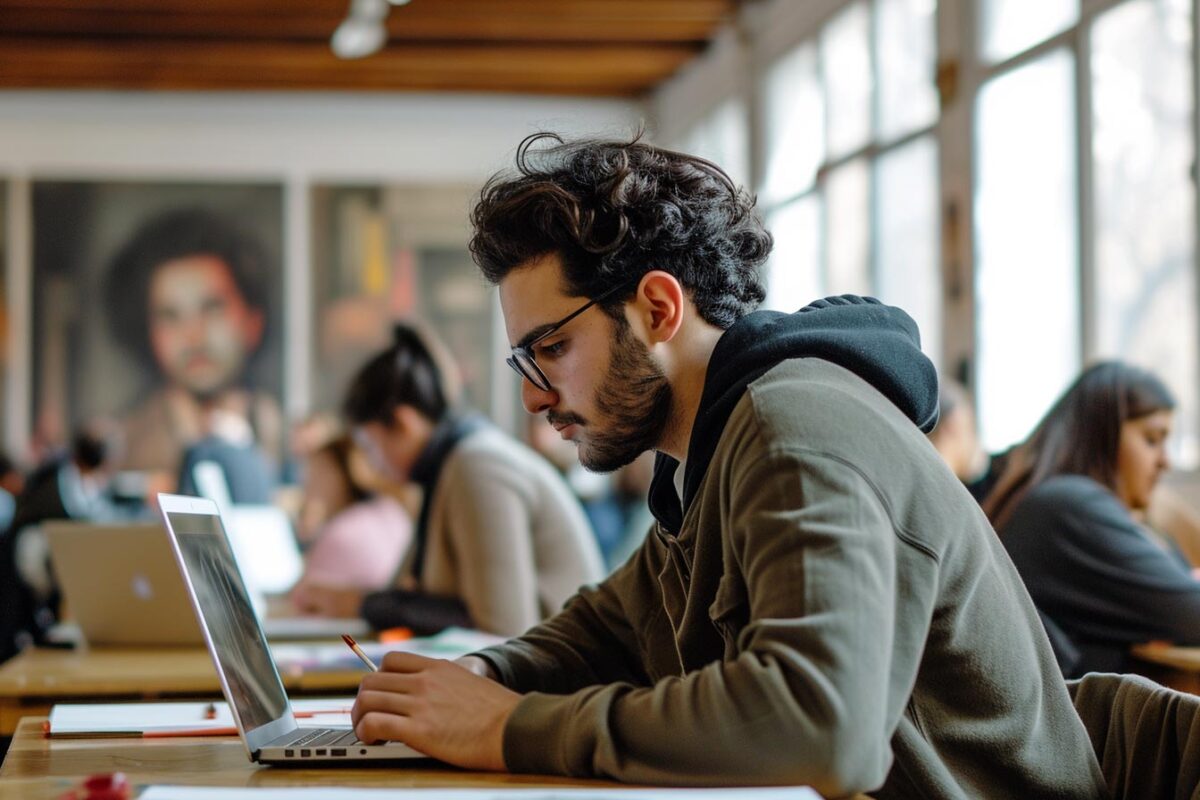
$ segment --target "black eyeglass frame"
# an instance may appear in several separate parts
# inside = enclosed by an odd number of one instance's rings
[[[551,391],[552,387],[550,382],[538,365],[532,347],[548,337],[593,306],[611,298],[640,280],[642,276],[639,276],[602,293],[551,326],[526,344],[512,346],[512,355],[505,359],[505,363],[513,369],[520,376],[542,391]]]

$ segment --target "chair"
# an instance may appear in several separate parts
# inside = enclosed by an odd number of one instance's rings
[[[1116,800],[1139,800],[1143,798],[1168,798],[1200,800],[1200,697],[1166,688],[1140,676],[1093,673],[1067,683],[1073,702],[1090,738],[1111,796]]]

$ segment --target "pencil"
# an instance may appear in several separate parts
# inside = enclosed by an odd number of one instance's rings
[[[347,634],[342,634],[341,638],[347,645],[363,662],[371,671],[378,672],[379,668],[365,653],[354,639],[354,638]]]

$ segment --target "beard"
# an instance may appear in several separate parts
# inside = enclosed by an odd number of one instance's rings
[[[596,425],[585,427],[586,435],[580,443],[578,455],[581,464],[590,471],[604,473],[614,471],[629,464],[644,452],[658,446],[669,418],[672,404],[672,390],[665,375],[651,356],[647,347],[633,335],[627,323],[620,319],[610,350],[610,368],[607,376],[598,389],[595,402],[597,413]]]

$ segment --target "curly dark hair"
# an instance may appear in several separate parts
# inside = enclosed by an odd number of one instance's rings
[[[149,367],[156,368],[156,362],[150,345],[148,311],[150,285],[154,274],[164,263],[189,256],[211,255],[224,262],[248,306],[264,312],[264,319],[269,319],[266,254],[259,242],[242,231],[232,220],[203,208],[182,208],[169,210],[148,219],[120,249],[111,262],[103,288],[110,326],[116,341]]]
[[[472,213],[474,232],[469,248],[487,279],[494,284],[529,261],[555,252],[561,258],[569,294],[592,298],[625,283],[629,290],[604,302],[605,312],[618,319],[617,309],[634,292],[637,279],[650,270],[661,269],[678,279],[705,320],[723,330],[757,307],[766,295],[759,270],[772,248],[772,239],[754,210],[754,198],[736,186],[724,171],[708,160],[646,144],[639,133],[628,142],[587,139],[566,141],[555,133],[541,132],[523,139],[516,154],[517,173],[498,173],[485,184]],[[549,141],[555,145],[534,148]]]

